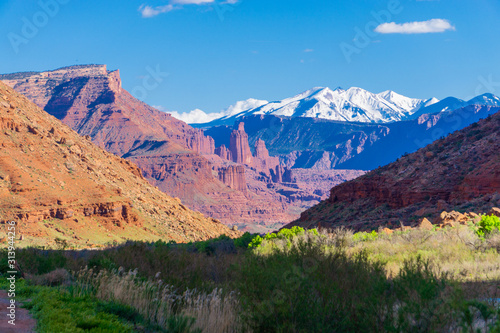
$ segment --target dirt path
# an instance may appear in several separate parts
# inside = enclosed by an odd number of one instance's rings
[[[22,305],[16,300],[16,314],[15,327],[7,322],[11,319],[6,315],[10,312],[7,308],[10,303],[10,299],[8,296],[6,291],[0,290],[0,333],[28,333],[35,332],[36,321],[31,317],[28,310],[19,307]]]

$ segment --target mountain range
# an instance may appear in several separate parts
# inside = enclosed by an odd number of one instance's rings
[[[243,116],[237,120],[236,124],[244,122],[249,138],[250,145],[259,140],[265,141],[271,155],[279,156],[282,164],[290,169],[300,168],[320,170],[342,169],[371,170],[394,161],[406,153],[410,153],[431,143],[440,138],[465,127],[500,110],[500,107],[489,105],[470,105],[457,109],[430,114],[423,114],[416,119],[382,124],[336,121],[304,117],[290,117],[267,115],[255,115]],[[233,127],[221,125],[205,129],[205,134],[213,137],[216,145],[227,145],[229,133]]]
[[[338,87],[334,90],[319,87],[311,89],[293,97],[278,101],[265,103],[265,101],[253,100],[258,106],[244,110],[232,107],[223,112],[215,114],[207,114],[199,110],[186,114],[180,114],[187,120],[193,122],[195,127],[204,128],[220,125],[231,125],[241,117],[253,115],[270,115],[290,117],[304,117],[349,122],[357,122],[382,124],[415,119],[424,114],[436,113],[444,111],[449,111],[472,105],[479,105],[500,106],[500,99],[492,94],[485,94],[466,101],[451,97],[445,99],[441,101],[435,98],[425,99],[415,99],[403,96],[390,90],[375,94],[360,88],[353,87],[346,90]],[[243,102],[239,102],[234,105],[246,106],[250,104]],[[203,123],[202,119],[208,119],[216,117],[210,121]]]

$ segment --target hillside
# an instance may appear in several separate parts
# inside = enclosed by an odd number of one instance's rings
[[[54,245],[54,240],[58,238],[78,246],[90,246],[128,239],[156,241],[160,239],[185,242],[216,237],[222,234],[237,235],[219,222],[187,209],[180,201],[165,194],[152,186],[142,177],[141,172],[134,164],[105,151],[92,143],[89,137],[84,138],[35,105],[26,98],[0,82],[0,215],[2,219],[2,235],[6,234],[6,221],[13,220],[18,222],[17,234],[23,238],[18,245]]]
[[[500,111],[484,119],[433,143],[386,166],[379,168],[356,179],[332,188],[329,199],[302,213],[301,217],[287,226],[299,225],[305,227],[313,227],[319,224],[323,227],[348,226],[358,230],[372,230],[381,226],[398,227],[402,224],[415,224],[422,216],[435,221],[441,212],[454,210],[463,211],[486,212],[491,208],[500,205],[500,132]]]

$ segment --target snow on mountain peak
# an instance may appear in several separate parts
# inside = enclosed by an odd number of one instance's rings
[[[194,110],[189,113],[179,114],[173,111],[172,116],[190,123],[204,123],[216,120],[222,123],[231,123],[239,117],[250,115],[270,115],[294,117],[307,117],[341,121],[376,123],[385,123],[410,119],[425,113],[431,113],[444,111],[450,108],[456,108],[456,99],[441,101],[435,98],[425,99],[416,99],[407,97],[390,90],[385,91],[375,94],[358,87],[352,87],[346,90],[339,87],[333,90],[327,87],[314,87],[295,96],[278,101],[269,102],[253,99],[238,102],[221,112],[208,114],[200,110]],[[492,105],[500,107],[500,99],[492,94],[484,94],[469,101],[468,104]]]
[[[272,102],[254,109],[242,113],[242,115],[259,114],[271,114],[280,116],[303,117],[309,117],[343,121],[355,121],[362,122],[383,123],[402,120],[407,118],[431,100],[412,99],[398,94],[389,90],[378,94],[374,94],[359,87],[352,87],[346,90],[339,88],[332,90],[327,87],[316,87],[293,97],[282,100],[283,101]]]

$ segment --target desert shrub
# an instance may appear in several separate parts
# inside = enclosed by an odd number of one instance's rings
[[[91,258],[87,261],[86,266],[88,266],[98,270],[111,270],[117,268],[117,266],[115,262],[108,256],[104,253],[100,253],[95,256]]]
[[[450,328],[459,317],[458,308],[459,300],[457,290],[453,288],[453,285],[446,275],[437,273],[433,270],[429,261],[424,261],[420,256],[406,261],[397,277],[393,279],[393,288],[397,302],[397,318],[395,325],[398,332],[431,332],[444,331]]]
[[[500,218],[494,215],[486,216],[488,215],[483,215],[478,225],[477,233],[479,237],[484,237],[490,234],[495,230],[496,230],[500,231]]]
[[[193,244],[193,245],[197,252],[204,253],[207,255],[218,255],[228,253],[236,253],[236,248],[234,240],[229,237],[225,235],[221,235],[220,237],[210,240],[197,242]]]
[[[246,232],[240,237],[236,239],[234,239],[234,243],[237,248],[241,248],[243,249],[247,248],[254,237],[254,235],[253,235],[248,232]]]
[[[332,238],[333,244],[334,246],[342,248],[346,248],[352,246],[354,242],[354,232],[350,229],[348,229],[344,227],[338,227],[340,228],[333,229],[331,233],[331,234],[328,235]]]
[[[486,240],[487,244],[488,247],[491,248],[496,249],[497,252],[500,253],[500,231],[493,231]]]
[[[39,275],[48,273],[53,271],[59,268],[66,268],[68,262],[68,258],[65,255],[64,251],[44,250],[33,248],[28,248],[28,249],[16,252],[16,257],[17,261],[20,265],[23,272],[28,273]]]
[[[353,236],[353,240],[354,242],[367,241],[371,241],[377,239],[379,235],[378,234],[376,231],[373,231],[369,233],[367,232],[359,232],[354,234]]]
[[[276,233],[269,233],[262,237],[259,235],[255,236],[249,244],[249,248],[259,248],[264,241],[282,240],[286,240],[288,244],[295,236],[306,234],[319,235],[317,229],[310,229],[306,231],[305,229],[297,226],[295,226],[289,229],[283,229]]]
[[[322,243],[312,238],[302,238],[298,236],[299,241],[292,241],[290,247],[275,246],[272,252],[261,255],[259,251],[248,252],[244,262],[238,269],[237,288],[241,296],[242,316],[254,332],[324,332],[345,331],[349,332],[404,331],[431,331],[435,328],[442,328],[457,320],[453,308],[453,293],[447,291],[448,281],[445,276],[437,276],[427,263],[420,258],[406,262],[399,274],[393,279],[388,278],[383,266],[379,262],[370,260],[367,253],[363,251],[349,256],[342,248],[335,247],[326,250]]]
[[[481,302],[476,300],[465,301],[461,309],[461,318],[460,325],[463,332],[480,332],[482,331],[496,333],[500,332],[500,309],[497,304],[492,305],[485,302]],[[477,328],[482,326],[483,330]]]

